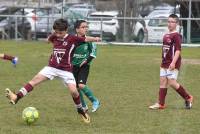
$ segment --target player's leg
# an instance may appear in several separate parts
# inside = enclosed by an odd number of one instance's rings
[[[169,76],[168,77],[168,83],[172,88],[176,90],[176,91],[185,101],[185,105],[186,109],[188,109],[192,108],[193,96],[188,93],[184,87],[177,82],[178,72],[178,70],[175,70],[171,71],[173,75]]]
[[[53,71],[52,68],[48,67],[44,67],[38,74],[33,77],[33,79],[26,84],[21,88],[19,90],[16,94],[11,91],[11,90],[7,88],[6,91],[6,95],[12,104],[16,104],[18,101],[20,99],[26,95],[28,95],[26,94],[33,90],[34,87],[42,82],[47,80],[49,79],[53,79],[54,77],[55,76]]]
[[[48,78],[40,74],[37,74],[35,77],[21,88],[19,90],[17,93],[12,92],[11,90],[7,88],[6,91],[6,95],[12,104],[16,104],[18,101],[20,99],[27,95],[28,93],[32,91],[35,86],[44,81],[48,79]]]
[[[86,123],[90,123],[90,117],[89,116],[83,109],[80,98],[79,93],[76,87],[76,84],[72,83],[67,83],[68,89],[69,89],[74,102],[77,109],[77,111],[81,116],[84,122]]]
[[[92,91],[86,84],[89,73],[90,66],[88,65],[84,65],[86,66],[82,66],[79,71],[77,83],[78,83],[79,90],[83,92],[92,103],[93,104],[92,108],[92,112],[98,111],[96,110],[100,107],[100,103],[98,99],[96,98],[98,97],[95,97]]]
[[[151,109],[164,109],[165,107],[165,98],[167,94],[167,82],[168,82],[167,78],[166,74],[167,75],[166,69],[162,68],[160,70],[160,84],[159,93],[158,102],[148,107]]]
[[[83,96],[83,92],[82,91],[78,89],[80,97],[83,109],[86,111],[88,111],[88,107],[85,101]],[[78,84],[77,84],[79,80],[78,79],[80,68],[81,67],[74,66],[73,69],[73,74],[76,81],[77,87],[78,88]]]
[[[87,112],[88,111],[88,107],[84,99],[83,93],[84,94],[81,90],[78,90],[79,92],[81,103],[84,110],[85,111]]]
[[[13,64],[15,67],[18,62],[18,57],[15,57],[10,55],[4,54],[0,54],[0,58],[6,60],[10,60]]]
[[[60,70],[60,71],[57,72],[59,78],[60,77],[63,81],[64,83],[68,88],[72,97],[74,102],[77,109],[77,111],[81,116],[81,117],[85,123],[90,123],[90,118],[89,116],[83,109],[80,98],[79,93],[76,86],[76,82],[74,77],[72,73],[70,72]]]

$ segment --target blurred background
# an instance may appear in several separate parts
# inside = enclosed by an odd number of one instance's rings
[[[162,43],[162,37],[167,31],[167,17],[172,13],[177,14],[180,18],[180,22],[177,31],[181,33],[182,37],[184,43],[200,43],[200,0],[129,0],[0,0],[0,39],[31,40],[38,40],[46,38],[51,33],[54,20],[61,17],[68,20],[70,25],[68,31],[73,34],[74,33],[73,24],[77,19],[84,19],[88,21],[89,28],[88,35],[95,36],[99,36],[106,42],[124,42],[131,43],[135,42],[146,43]]]

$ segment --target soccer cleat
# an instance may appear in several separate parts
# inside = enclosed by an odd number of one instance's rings
[[[193,100],[193,96],[190,95],[190,98],[185,101],[185,108],[187,109],[191,109],[192,107]]]
[[[92,108],[92,112],[96,112],[99,107],[100,107],[100,103],[99,100],[97,100],[93,102]]]
[[[18,57],[14,57],[11,62],[12,62],[12,63],[15,68],[18,62]]]
[[[165,106],[158,103],[156,103],[154,104],[150,106],[149,105],[149,109],[154,109],[152,110],[160,109],[164,109],[165,107]]]
[[[77,112],[78,112],[85,123],[90,123],[90,116],[85,112],[84,111],[82,108],[77,108]]]
[[[88,110],[88,106],[86,104],[86,106],[82,108],[84,112],[87,112]]]
[[[11,104],[15,105],[17,103],[18,99],[17,100],[17,95],[14,93],[8,88],[5,89],[6,93],[6,96],[9,100]]]

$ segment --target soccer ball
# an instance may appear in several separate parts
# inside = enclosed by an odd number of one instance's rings
[[[38,110],[34,107],[28,107],[24,109],[22,113],[22,117],[25,122],[29,125],[37,121],[38,117],[39,119],[39,114]]]

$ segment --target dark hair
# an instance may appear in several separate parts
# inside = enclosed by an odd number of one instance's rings
[[[68,29],[68,21],[64,19],[60,18],[62,19],[59,19],[55,20],[54,25],[53,23],[53,28],[54,30],[65,31]]]
[[[179,17],[175,14],[170,14],[169,17],[175,19],[177,23],[178,21],[179,23]]]
[[[86,21],[84,20],[77,20],[74,24],[74,29],[75,29],[79,28],[82,23],[86,23]]]

